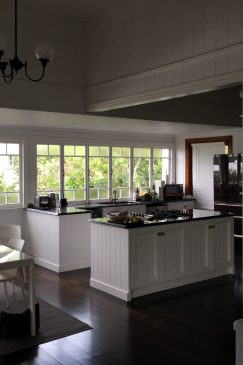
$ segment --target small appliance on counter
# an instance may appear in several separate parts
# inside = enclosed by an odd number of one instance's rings
[[[35,199],[34,204],[35,208],[39,209],[48,210],[46,209],[51,209],[52,205],[51,207],[51,200],[49,196],[36,196]]]
[[[50,197],[51,208],[56,208],[56,203],[58,199],[59,201],[59,197],[58,194],[56,194],[52,192],[50,192],[49,194],[48,192],[49,199]]]
[[[168,201],[171,200],[181,200],[183,196],[183,184],[166,184],[163,189],[164,200]]]
[[[60,200],[60,207],[63,208],[64,208],[68,206],[68,203],[66,198],[64,198],[64,194]]]

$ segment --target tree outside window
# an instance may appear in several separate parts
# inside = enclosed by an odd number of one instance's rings
[[[109,199],[109,147],[105,146],[89,146],[89,200],[102,199]]]
[[[64,148],[64,194],[66,198],[70,201],[77,201],[86,199],[85,183],[85,146],[77,146],[65,145]]]
[[[169,158],[169,154],[170,150],[168,149],[153,148],[153,181],[158,180],[162,180],[166,181],[166,175],[170,174],[169,173],[169,162],[170,162]]]
[[[0,205],[19,204],[20,202],[20,145],[17,143],[0,143]]]
[[[134,156],[133,161],[133,186],[134,190],[137,186],[143,192],[147,191],[150,187],[151,183],[150,182],[150,148],[134,148],[133,153]]]
[[[60,145],[50,145],[38,144],[37,147],[37,194],[41,195],[45,195],[49,192],[54,192],[60,194]]]
[[[120,198],[129,198],[130,194],[130,148],[126,147],[112,147],[112,189],[117,191],[117,197]]]

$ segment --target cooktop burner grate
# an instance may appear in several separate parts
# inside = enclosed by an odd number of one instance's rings
[[[170,218],[187,217],[191,216],[192,214],[190,210],[156,210],[147,215],[147,219],[151,221],[154,220],[161,220]]]

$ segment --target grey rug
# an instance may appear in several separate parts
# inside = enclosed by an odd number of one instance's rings
[[[36,337],[27,336],[19,337],[14,339],[10,339],[6,340],[0,339],[0,355],[11,353],[26,348],[34,346],[57,339],[77,333],[91,329],[89,325],[77,319],[42,300],[36,297],[36,302],[38,302],[40,306],[40,328]],[[22,302],[19,298],[19,295],[15,295],[14,304],[11,299],[11,310],[7,310],[14,312],[23,311],[24,307]],[[0,290],[0,311],[5,309],[3,292]],[[18,305],[20,309],[17,308]]]

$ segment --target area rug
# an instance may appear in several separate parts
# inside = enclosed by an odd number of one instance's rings
[[[27,336],[22,336],[18,338],[5,340],[0,339],[0,356],[3,355],[21,350],[30,347],[54,340],[71,335],[84,331],[91,329],[89,325],[77,319],[42,300],[36,297],[36,302],[38,302],[40,307],[40,327],[38,332],[35,337]],[[17,299],[12,307],[10,302],[12,312],[17,312],[16,303],[17,302],[21,309],[24,310],[23,304]],[[4,309],[4,304],[3,299],[2,292],[0,292],[0,311]]]

